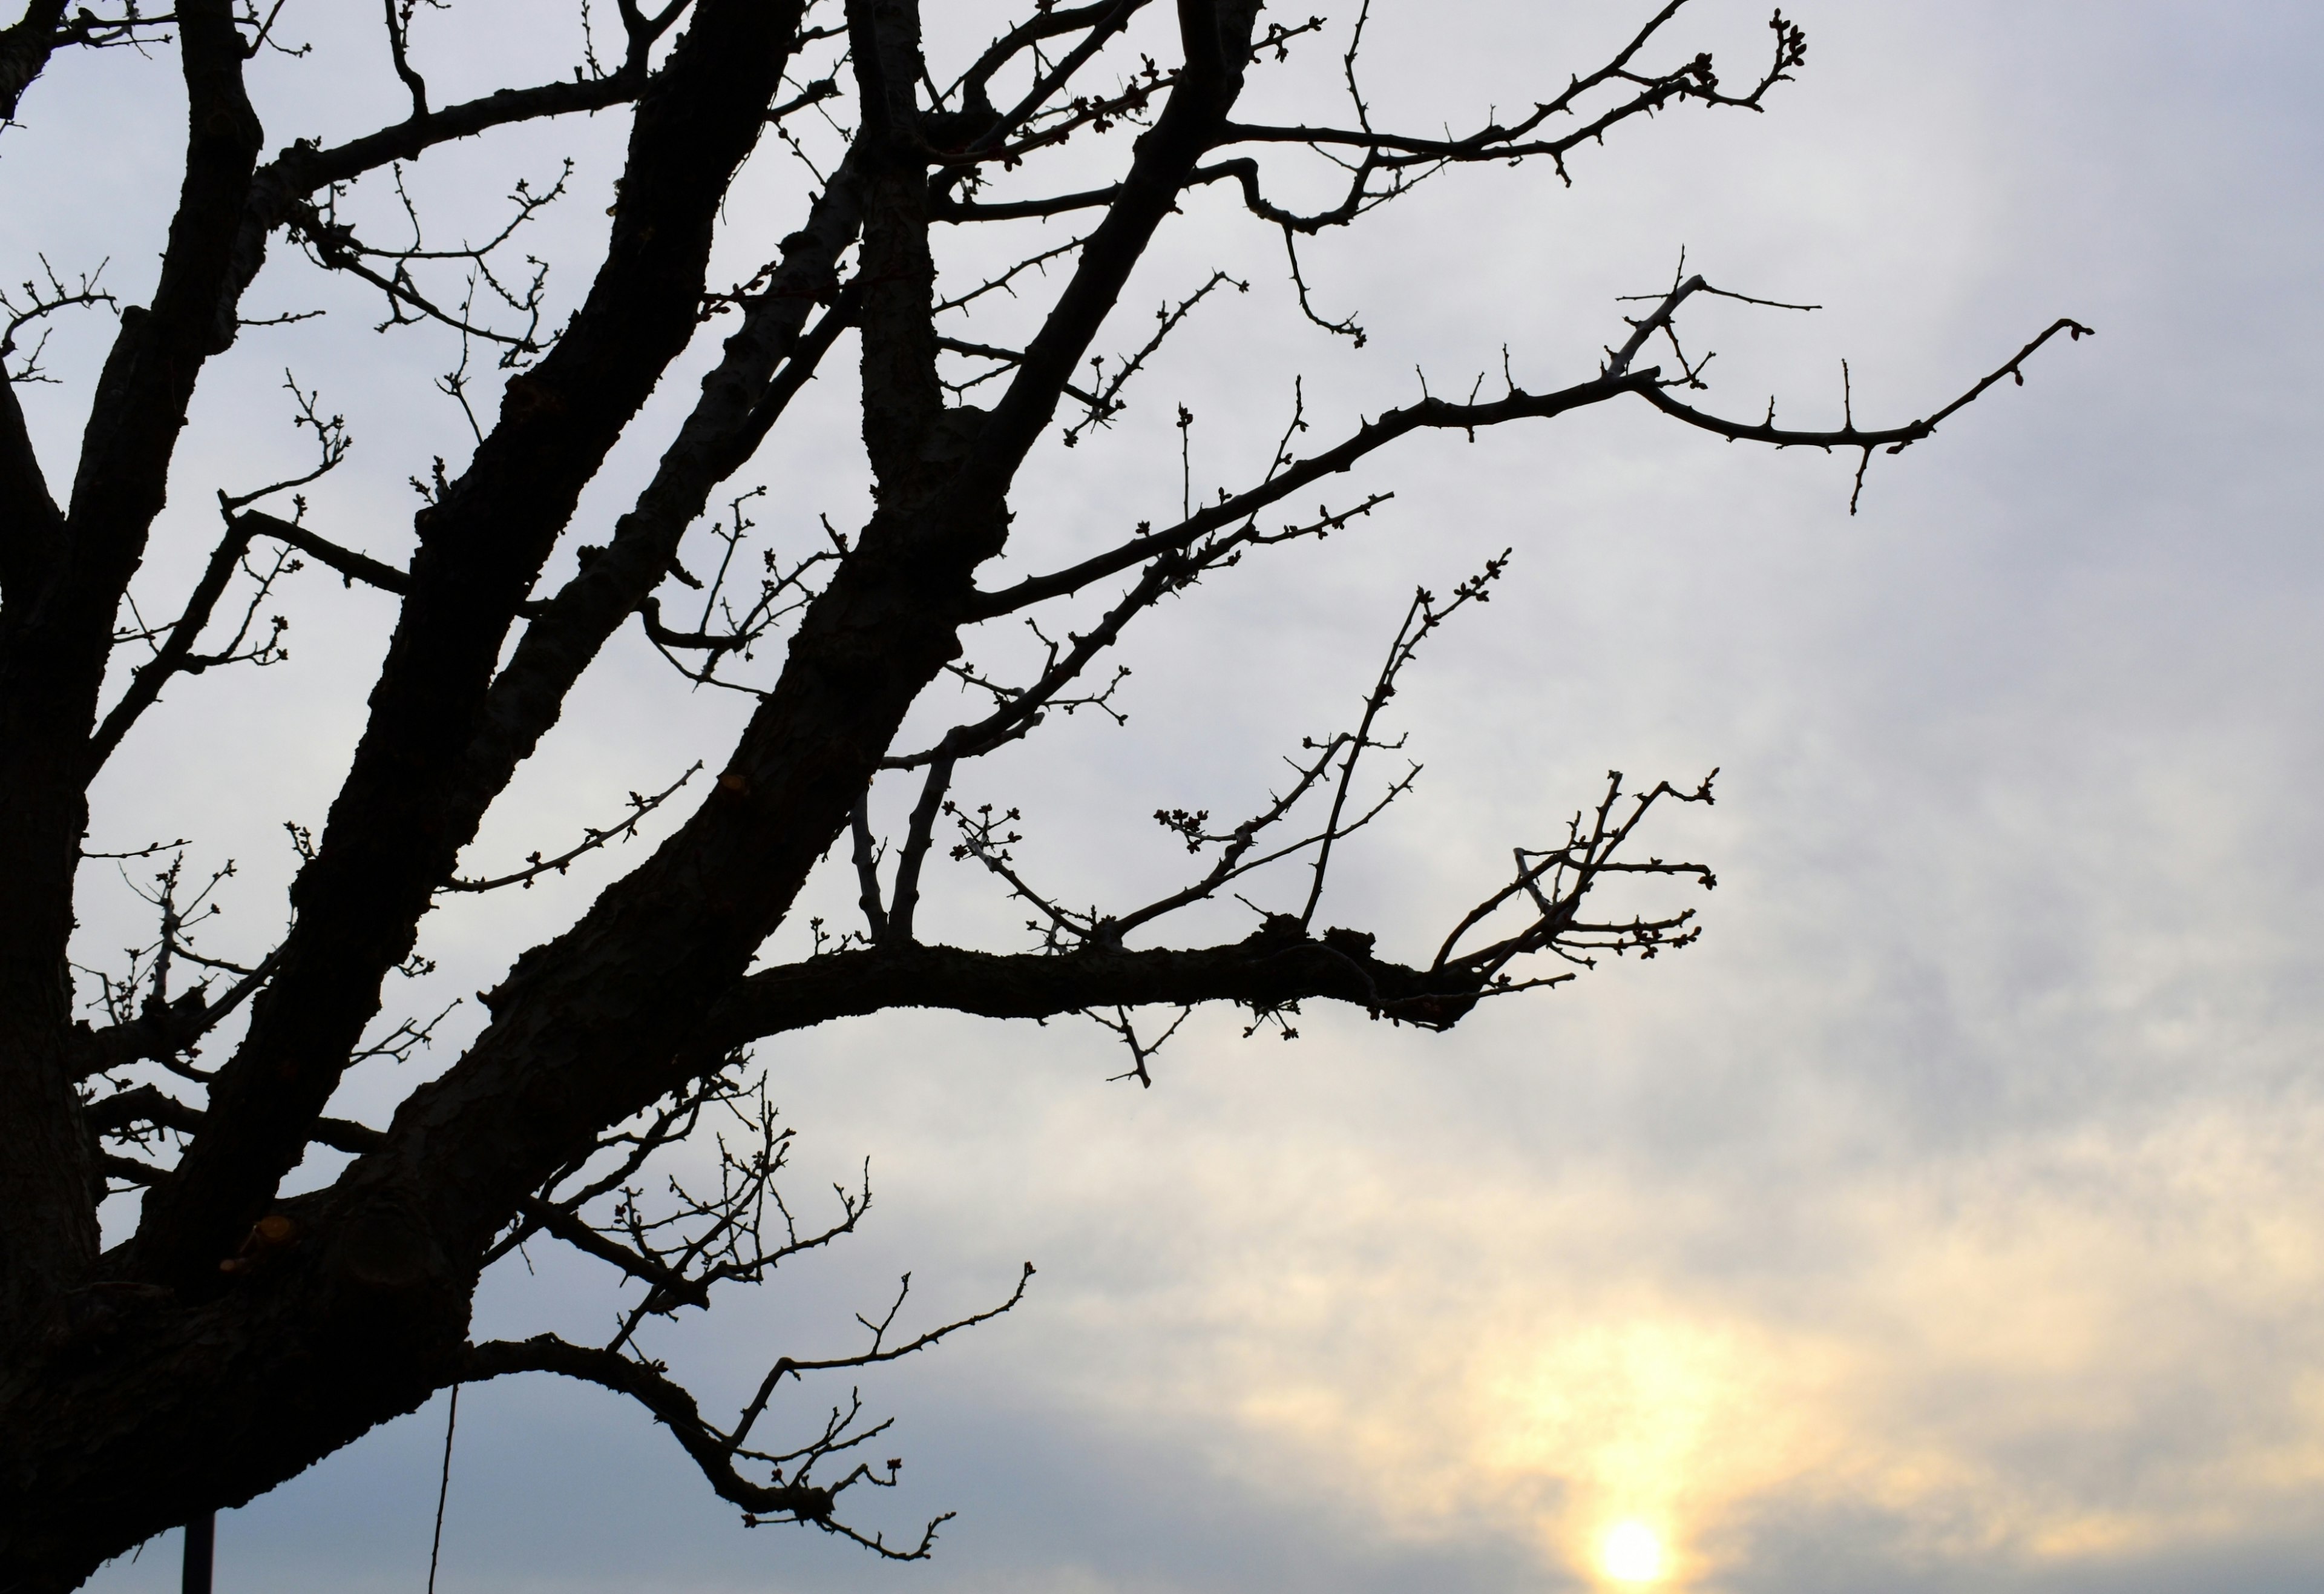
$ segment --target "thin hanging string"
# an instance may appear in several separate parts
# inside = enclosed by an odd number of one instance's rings
[[[459,1385],[456,1382],[451,1388],[445,1444],[428,1581],[428,1594],[435,1594],[436,1583],[452,1454],[454,1435],[456,1430]]]

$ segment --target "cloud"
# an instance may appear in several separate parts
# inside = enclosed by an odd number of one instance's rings
[[[1068,1256],[1117,1249],[1158,1264],[1170,1286],[1123,1293],[1109,1277],[1070,1290],[1066,1333],[1041,1325],[1043,1399],[1093,1410],[1125,1432],[1176,1431],[1245,1488],[1336,1497],[1392,1537],[1421,1543],[1488,1535],[1530,1546],[1544,1571],[1587,1576],[1600,1535],[1616,1522],[1643,1521],[1667,1536],[1691,1584],[1748,1589],[1773,1524],[1802,1518],[1881,1524],[1879,1552],[1912,1563],[2058,1573],[2198,1546],[2263,1541],[2300,1528],[2324,1473],[2324,1355],[2304,1342],[2324,1235],[2301,1197],[2324,1140],[2324,1114],[2216,1113],[2128,1135],[2077,1133],[1989,1154],[1848,1178],[1822,1170],[1784,1191],[1607,1162],[1482,1167],[1408,1145],[1392,1161],[1317,1125],[1293,1147],[1215,1133],[1168,1135],[1169,1189],[1131,1175],[1128,1209],[1153,1218],[1109,1245],[1060,1235]],[[1135,1363],[1093,1349],[1130,1344]]]

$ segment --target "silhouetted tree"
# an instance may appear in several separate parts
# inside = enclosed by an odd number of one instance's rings
[[[1609,786],[1426,951],[1399,962],[1316,915],[1334,850],[1411,782],[1381,764],[1381,716],[1417,645],[1500,570],[1416,598],[1349,727],[1304,742],[1272,802],[1235,820],[1169,809],[1155,816],[1193,858],[1185,887],[1142,904],[1077,907],[1019,860],[1013,815],[950,802],[954,775],[1070,709],[1114,712],[1103,655],[1143,616],[1263,550],[1319,538],[1379,501],[1360,495],[1291,524],[1270,515],[1424,428],[1471,432],[1629,402],[1728,440],[1854,451],[1858,465],[1918,441],[2072,322],[2061,320],[1952,403],[1904,424],[1804,431],[1703,410],[1676,318],[1714,285],[1688,274],[1639,305],[1596,366],[1554,388],[1424,398],[1316,440],[1286,379],[1287,427],[1244,479],[1069,563],[999,584],[979,579],[1011,539],[1011,495],[1045,431],[1072,444],[1118,417],[1128,385],[1223,274],[1164,311],[1135,354],[1093,357],[1132,272],[1191,190],[1222,184],[1286,246],[1285,304],[1334,336],[1363,335],[1313,309],[1297,251],[1452,165],[1553,167],[1655,112],[1756,110],[1805,60],[1802,29],[1777,14],[1764,58],[1736,79],[1666,38],[1686,0],[1661,5],[1614,55],[1507,118],[1418,134],[1380,126],[1359,84],[1363,17],[1264,21],[1254,0],[1023,0],[982,51],[926,60],[918,0],[629,0],[566,17],[583,58],[568,75],[439,106],[421,69],[461,48],[457,14],[385,0],[376,66],[409,90],[409,114],[374,131],[266,151],[244,68],[299,18],[247,0],[180,0],[165,14],[36,0],[0,37],[0,118],[35,116],[52,54],[132,46],[179,60],[188,105],[181,189],[143,304],[60,264],[0,301],[0,1589],[63,1589],[150,1534],[265,1491],[446,1386],[522,1372],[561,1373],[633,1397],[741,1511],[920,1556],[934,1529],[889,1545],[846,1513],[857,1486],[894,1482],[856,1403],[780,1438],[762,1420],[788,1381],[899,1358],[1018,1302],[1024,1279],[966,1320],[914,1330],[899,1297],[852,1352],[780,1359],[737,1416],[713,1421],[632,1330],[854,1228],[870,1191],[848,1190],[822,1227],[794,1221],[776,1188],[788,1141],[744,1064],[752,1042],[841,1017],[910,1006],[1010,1018],[1090,1014],[1116,1034],[1140,1084],[1173,1009],[1239,1003],[1257,1027],[1320,998],[1430,1030],[1612,950],[1651,954],[1692,938],[1691,919],[1591,912],[1608,876],[1712,876],[1702,866],[1633,857],[1628,844],[1657,804],[1710,801],[1711,786]],[[94,783],[156,778],[136,757],[140,723],[198,674],[281,657],[274,588],[302,564],[395,595],[396,616],[349,768],[319,831],[300,831],[290,924],[273,945],[221,949],[196,931],[225,881],[188,875],[180,844],[146,846],[154,935],[117,970],[69,965]],[[345,424],[293,385],[316,468],[296,481],[218,495],[208,561],[163,624],[128,599],[172,480],[193,488],[180,435],[268,265],[347,276],[462,350],[443,386],[476,428],[466,463],[423,473],[408,567],[358,554],[296,495],[346,453]],[[741,738],[576,847],[497,878],[464,878],[456,862],[593,661],[631,626],[686,677],[754,695]],[[475,1039],[379,1126],[327,1116],[352,1065],[411,1049],[426,1024],[382,1024],[385,978],[413,965],[421,918],[441,894],[528,884],[684,802],[691,809],[559,935],[513,955]],[[401,186],[403,163],[492,159],[495,129],[604,113],[627,116],[625,162],[586,295],[559,329],[513,235],[562,189],[517,187],[504,230],[453,250],[374,241],[356,201]],[[706,527],[706,510],[844,342],[860,359],[860,423],[877,510],[745,559],[748,496]],[[577,1246],[631,1293],[610,1342],[468,1338],[478,1276],[526,1241]],[[50,317],[117,312],[74,461],[38,459],[19,400]],[[634,503],[608,528],[576,524],[576,504],[674,360],[715,329],[724,342]],[[926,944],[916,913],[936,848],[991,874],[1030,912],[1031,941],[1005,950]],[[745,158],[768,140],[747,202],[794,205],[796,229],[747,283],[713,292],[710,254]],[[1327,50],[1347,100],[1330,125],[1241,120],[1248,83],[1308,50]],[[813,935],[813,955],[752,969],[825,856],[860,883],[861,926]],[[1251,889],[1280,904],[1229,944],[1167,947],[1161,922],[1182,907]],[[712,1121],[725,1126],[714,1186],[648,1199],[642,1169]],[[1058,610],[1027,674],[971,659],[988,626]],[[1345,187],[1321,210],[1287,208],[1272,162],[1324,160]],[[922,744],[899,733],[934,684],[967,690],[982,709]],[[324,1187],[286,1196],[285,1178],[316,1145],[353,1154]],[[119,1243],[100,1242],[99,1203],[143,1191]],[[542,577],[567,535],[592,540],[561,583]],[[965,337],[971,313],[1002,310],[1003,342]],[[905,792],[887,827],[873,786]],[[986,266],[938,275],[945,252]]]

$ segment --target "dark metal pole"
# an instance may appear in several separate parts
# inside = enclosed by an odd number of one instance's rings
[[[215,1542],[215,1513],[206,1512],[189,1522],[185,1526],[182,1594],[212,1594],[212,1574]]]
[[[440,1552],[441,1533],[448,1493],[448,1482],[460,1384],[451,1385],[446,1442],[426,1594],[435,1594]],[[209,1594],[206,1587],[202,1594]]]

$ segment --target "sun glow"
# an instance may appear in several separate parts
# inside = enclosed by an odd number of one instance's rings
[[[1620,1583],[1640,1585],[1659,1581],[1666,1574],[1667,1558],[1664,1544],[1655,1533],[1644,1524],[1634,1520],[1618,1523],[1607,1531],[1599,1543],[1600,1567],[1608,1577]]]

